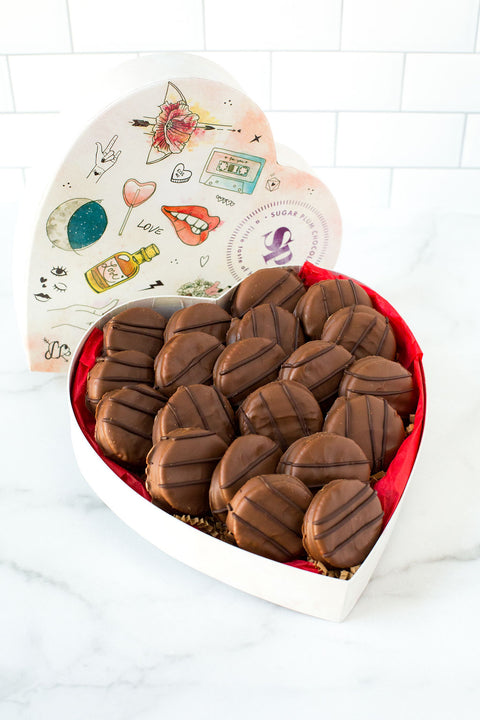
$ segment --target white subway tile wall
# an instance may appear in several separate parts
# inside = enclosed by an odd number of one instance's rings
[[[241,5],[215,0],[183,0],[177,8],[165,0],[134,4],[129,0],[18,0],[3,7],[0,28],[0,186],[17,190],[30,166],[32,129],[37,140],[55,118],[67,95],[87,79],[141,53],[186,50],[220,63],[267,114],[276,140],[300,153],[333,192],[343,212],[360,208],[412,207],[480,213],[480,0],[295,0],[242,0]]]

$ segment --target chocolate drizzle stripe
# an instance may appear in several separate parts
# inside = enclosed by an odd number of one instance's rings
[[[131,383],[132,379],[131,377],[127,377],[119,376],[111,375],[113,376],[106,376],[97,378],[93,377],[92,380],[99,382],[120,382],[124,384]],[[143,367],[142,369],[148,372],[149,377],[146,378],[146,380],[150,380],[153,373],[151,369]]]
[[[189,398],[198,415],[199,416],[204,428],[208,430],[212,430],[209,425],[208,420],[190,388],[186,385],[185,391]]]
[[[350,437],[351,417],[351,411],[350,404],[348,398],[346,398],[344,407],[345,409],[344,415],[345,423],[344,433],[346,437]]]
[[[356,284],[350,279],[348,281],[353,294],[354,300],[355,300],[355,304],[359,304],[359,300],[357,290]]]
[[[293,347],[295,351],[299,346],[300,323],[300,321],[299,317],[295,317],[295,318],[294,340]]]
[[[209,477],[208,479],[191,480],[182,482],[170,483],[155,483],[155,487],[160,488],[164,487],[169,489],[185,487],[189,487],[199,485],[208,485],[210,481]]]
[[[357,388],[354,389],[347,387],[346,390],[349,393],[357,395],[371,395],[380,397],[387,396],[394,396],[398,395],[407,394],[413,392],[413,388],[402,389],[382,390],[363,389]]]
[[[262,380],[270,375],[275,372],[276,367],[281,363],[276,363],[260,375],[249,381],[238,388],[232,393],[227,396],[228,399],[236,397],[240,395],[246,390],[255,386]]]
[[[315,389],[326,382],[330,380],[338,374],[343,372],[346,366],[347,368],[350,361],[347,363],[335,369],[325,376],[316,382],[307,386],[311,390]],[[334,392],[329,394],[335,394],[336,390]]]
[[[319,469],[326,469],[333,468],[350,466],[369,465],[368,460],[363,460],[343,461],[327,463],[328,462],[323,463],[319,462],[313,463],[307,463],[293,462],[286,459],[281,461],[283,465],[294,468]]]
[[[362,345],[363,341],[367,338],[370,333],[375,327],[377,323],[377,319],[378,318],[374,317],[358,338],[357,342],[354,344],[350,351],[353,355],[357,349]],[[356,305],[352,307],[357,307]]]
[[[275,347],[276,343],[272,340],[267,346],[265,346],[253,354],[249,356],[245,359],[238,362],[225,369],[223,369],[218,373],[222,376],[226,375],[239,368],[239,367],[243,367],[247,364],[261,357],[267,353]]]
[[[268,404],[260,390],[259,396],[262,403],[269,418],[271,426],[278,439],[281,446],[285,448],[288,444],[286,439],[280,429],[275,417],[272,413]]]
[[[218,389],[214,384],[213,388],[217,396],[220,405],[222,409],[224,414],[228,420],[229,423],[232,429],[235,429],[235,425],[234,421],[232,417],[227,410],[227,408],[225,405],[225,401],[222,395]]]
[[[350,536],[345,540],[330,551],[321,553],[325,559],[326,558],[330,557],[345,546],[350,543],[359,535],[364,531],[377,523],[381,519],[383,518],[383,511],[380,514],[362,526],[358,529]]]
[[[116,364],[128,367],[140,368],[148,370],[152,369],[153,363],[150,358],[147,358],[151,361],[147,364],[141,364],[132,362],[128,362],[124,360],[118,359],[118,357],[108,356],[104,358],[101,361],[110,364]],[[132,380],[130,377],[130,382]]]
[[[158,409],[156,410],[150,410],[146,408],[126,402],[115,397],[111,397],[105,398],[113,403],[140,413],[153,417],[157,414]]]
[[[250,433],[253,434],[257,434],[256,428],[255,428],[247,414],[245,412],[242,406],[240,406],[238,410],[239,417],[241,415],[242,415],[243,419],[247,426]]]
[[[151,433],[144,433],[137,428],[133,428],[114,419],[110,418],[103,418],[102,421],[103,422],[119,428],[129,433],[145,439],[151,442]]]
[[[384,317],[385,322],[385,326],[383,334],[377,347],[376,353],[374,354],[378,355],[381,351],[388,335],[390,327],[388,318]]]
[[[278,288],[288,280],[292,271],[289,270],[272,285],[253,303],[252,307],[256,307],[259,305],[264,304],[264,300],[268,297],[268,295]],[[279,302],[276,304],[280,305],[287,300],[296,293],[299,288],[300,290],[302,286],[298,287]]]
[[[336,277],[335,281],[338,294],[340,299],[341,305],[344,308],[347,304],[344,297],[343,292],[342,284],[340,280]]]
[[[287,362],[282,365],[282,368],[292,369],[300,367],[312,361],[321,357],[337,348],[332,342],[329,346],[318,351],[304,359],[293,362]]]
[[[366,375],[350,370],[346,370],[345,374],[353,378],[369,382],[387,382],[401,380],[409,380],[412,374],[405,370],[405,374],[401,374],[393,376],[374,376]]]
[[[370,401],[368,396],[369,395],[365,396],[367,417],[370,440],[372,461],[372,473],[375,473],[379,469],[375,449],[375,439],[373,423],[373,417],[371,409]]]
[[[270,308],[274,324],[275,333],[277,344],[281,346],[281,339],[280,326],[277,307],[271,303]]]
[[[348,523],[352,522],[352,517],[371,503],[371,501],[375,499],[375,495],[372,493],[364,500],[349,511],[346,515],[341,518],[333,525],[327,529],[322,532],[315,535],[314,538],[316,540],[324,539],[333,533],[338,531]]]
[[[352,321],[356,306],[352,305],[350,308],[346,318],[345,319],[342,327],[339,332],[335,341],[338,345],[342,340]]]
[[[117,329],[125,329],[125,331],[132,331],[131,329],[132,327],[134,332],[137,329],[141,330],[145,329],[147,330],[151,329],[153,330],[157,329],[161,331],[163,330],[163,326],[150,325],[146,325],[134,323],[130,323],[123,321],[114,320],[110,327]]]
[[[134,390],[137,393],[151,399],[157,400],[160,402],[165,402],[167,398],[160,393],[159,393],[152,388],[146,387],[142,387],[138,384],[133,383],[128,385],[124,386],[125,388]]]
[[[282,545],[258,528],[253,525],[232,510],[229,510],[232,516],[242,524],[250,528],[254,532],[261,536],[267,543],[269,543],[279,550],[281,553],[287,557],[290,557],[291,553],[285,549]]]
[[[231,320],[229,319],[225,319],[223,320],[214,320],[188,324],[180,327],[173,330],[172,336],[178,334],[185,332],[196,330],[202,327],[207,327],[219,325],[230,324]]]
[[[282,389],[295,413],[296,416],[304,437],[311,434],[310,429],[307,424],[303,415],[295,399],[287,385],[283,382],[280,381]]]
[[[230,479],[228,483],[222,485],[219,481],[219,485],[222,490],[227,489],[231,487],[244,477],[250,473],[253,469],[255,467],[275,454],[278,450],[278,445],[273,448],[263,453],[258,457],[253,460],[241,471],[232,479]]]
[[[153,338],[157,340],[162,339],[164,330],[163,328],[158,328],[158,332],[147,332],[146,329],[128,329],[124,327],[114,326],[112,329],[120,332],[134,335],[138,335],[142,337],[146,337]],[[107,341],[108,346],[110,350],[115,350],[111,343]],[[125,348],[120,348],[121,350]],[[154,328],[151,329],[154,330]]]
[[[173,416],[174,420],[179,428],[184,427],[185,427],[185,425],[181,418],[177,408],[176,408],[174,403],[172,402],[168,402],[165,407],[165,413],[168,410]]]
[[[211,353],[216,351],[223,344],[219,343],[218,344],[209,348],[199,355],[195,356],[190,362],[167,383],[164,384],[165,388],[175,383],[183,376],[187,373],[197,364]],[[197,381],[199,385],[206,381],[205,380]],[[211,376],[211,372],[206,378],[207,379]]]
[[[267,508],[253,500],[248,496],[244,496],[244,500],[251,505],[258,511],[283,528],[288,532],[291,533],[298,538],[300,538],[301,534],[297,532],[283,521]]]
[[[221,454],[220,456],[210,457],[195,458],[191,459],[168,462],[159,462],[155,464],[157,467],[166,468],[171,468],[202,464],[207,463],[217,463],[221,460],[222,456]],[[210,482],[209,478],[206,482]]]
[[[258,328],[256,315],[255,310],[255,308],[252,308],[251,312],[250,310],[250,314],[252,325],[252,330],[253,336],[258,337]]]
[[[328,318],[331,314],[328,303],[328,298],[325,287],[322,283],[320,286],[324,308],[325,314],[325,318]]]
[[[303,515],[305,512],[305,510],[286,495],[276,488],[269,483],[266,479],[264,475],[258,476],[260,477],[264,485],[274,494],[281,498],[285,502],[297,510]]]
[[[316,526],[324,524],[329,522],[337,517],[342,515],[345,511],[349,511],[347,514],[350,514],[349,508],[355,506],[353,510],[357,509],[356,503],[366,494],[374,496],[376,495],[368,483],[364,483],[362,488],[358,491],[351,498],[324,517],[318,520],[313,521],[312,525]]]

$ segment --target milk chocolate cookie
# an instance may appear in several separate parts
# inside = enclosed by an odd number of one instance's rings
[[[227,527],[234,536],[238,546],[246,550],[271,559],[283,562],[290,561],[303,555],[301,530],[304,514],[312,498],[312,494],[301,481],[291,476],[273,474],[254,477],[247,481],[228,505]]]
[[[169,433],[155,444],[147,455],[146,488],[154,501],[162,507],[168,507],[180,513],[198,516],[205,515],[209,511],[208,495],[210,482],[215,466],[221,459],[227,447],[226,443],[213,432],[197,428],[179,428]]]
[[[273,341],[265,338],[248,338],[227,346],[218,358],[213,371],[214,383],[223,395],[234,404],[240,404],[246,396],[255,389],[275,379],[280,365],[286,356],[282,348]]]
[[[368,356],[353,363],[345,372],[339,388],[339,395],[349,397],[368,394],[386,399],[393,408],[403,417],[407,417],[415,411],[417,396],[411,372],[398,363],[379,356]]]
[[[137,350],[155,358],[163,344],[164,330],[167,321],[160,313],[150,308],[138,307],[133,307],[119,313],[108,321],[103,328],[104,342],[104,348],[107,355],[124,350]]]
[[[398,414],[385,399],[366,395],[348,398],[340,397],[336,400],[326,417],[323,430],[348,437],[355,441],[362,449],[370,462],[373,474],[386,469],[394,457],[405,437],[403,422]]]
[[[305,287],[293,268],[264,268],[253,273],[244,279],[237,288],[231,306],[232,315],[241,317],[252,308],[265,303],[272,303],[292,312],[301,296],[305,294]]]
[[[329,317],[324,326],[322,334],[322,340],[326,340],[343,346],[357,359],[370,355],[380,355],[389,359],[393,360],[396,353],[396,340],[388,319],[372,308],[360,305],[355,305],[339,310]]]
[[[108,356],[98,358],[95,364],[88,373],[86,389],[86,407],[93,412],[104,393],[128,385],[138,383],[153,386],[154,374],[153,366],[154,362],[152,357],[144,353],[134,350],[124,350]]]
[[[308,554],[314,559],[336,568],[347,568],[360,564],[365,559],[381,533],[383,518],[383,510],[377,495],[369,484],[356,480],[346,480],[338,479],[332,481],[315,495],[306,512],[303,523],[303,544]]]
[[[363,450],[350,438],[326,432],[319,432],[307,437],[300,438],[296,441],[284,452],[278,464],[277,473],[290,474],[300,479],[314,492],[333,480],[338,479],[357,479],[368,483],[370,476],[370,464]]]
[[[306,343],[292,353],[282,365],[279,374],[279,379],[292,380],[298,382],[306,386],[312,393],[320,404],[330,404],[337,395],[339,384],[343,377],[344,371],[353,361],[352,355],[343,346],[320,340],[314,340]]]
[[[233,411],[229,402],[215,387],[198,384],[179,387],[158,413],[153,426],[152,440],[154,444],[163,436],[180,427],[198,427],[214,432],[222,438],[227,444],[231,442],[235,434],[235,420]]]
[[[232,500],[236,492],[251,478],[258,475],[275,473],[278,462],[281,455],[281,450],[278,444],[266,436],[251,434],[236,438],[227,450],[213,473],[209,496],[211,510],[214,515],[224,521],[227,515],[227,503]]]
[[[146,456],[152,446],[152,429],[155,415],[168,399],[148,386],[139,384],[126,386],[104,394],[96,408],[95,440],[106,456],[113,459],[122,464],[141,466],[143,471]]]
[[[311,286],[303,297],[299,300],[295,309],[295,313],[299,318],[307,336],[311,339],[321,339],[323,327],[328,317],[341,308],[354,305],[372,306],[372,302],[365,290],[351,279],[331,279],[322,281]]]
[[[196,331],[174,335],[163,347],[155,360],[155,383],[157,387],[170,396],[182,385],[201,384],[211,384],[213,367],[217,359],[224,349],[223,345],[213,336],[206,333]]]
[[[252,392],[244,401],[238,411],[238,420],[240,432],[245,435],[251,433],[265,435],[278,442],[283,450],[300,437],[316,433],[321,429],[323,418],[321,410],[313,395],[304,385],[288,380],[278,380],[270,383]]]
[[[197,331],[204,332],[217,338],[221,343],[225,342],[226,333],[230,325],[231,317],[228,312],[216,304],[203,302],[195,304],[176,311],[169,319],[165,329],[164,339],[166,343],[176,334]]]
[[[298,319],[294,315],[283,308],[270,303],[257,306],[248,311],[241,319],[234,318],[227,334],[227,344],[251,337],[262,337],[274,340],[289,356],[300,345],[304,343],[304,335]]]

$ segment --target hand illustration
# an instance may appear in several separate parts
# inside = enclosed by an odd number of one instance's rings
[[[68,311],[68,320],[58,322],[52,325],[52,329],[59,327],[66,326],[77,328],[83,331],[87,330],[101,317],[115,308],[119,301],[118,299],[114,299],[106,305],[101,308],[97,308],[80,304],[75,304],[61,308],[48,310],[49,313],[54,313],[53,318],[54,323],[57,316],[59,321],[63,313]]]
[[[96,143],[95,164],[87,177],[89,177],[93,174],[96,178],[96,182],[116,163],[122,151],[115,152],[113,146],[118,138],[118,135],[114,135],[110,140],[104,150],[101,143],[97,141]]]

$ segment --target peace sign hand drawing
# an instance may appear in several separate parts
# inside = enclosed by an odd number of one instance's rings
[[[115,299],[102,307],[98,308],[81,304],[74,304],[66,307],[49,310],[52,319],[52,329],[64,326],[69,326],[84,331],[88,330],[98,319],[115,308],[119,301],[118,299]]]
[[[96,141],[95,165],[91,170],[87,177],[89,177],[93,174],[96,178],[96,182],[116,163],[122,151],[114,152],[113,146],[118,138],[118,135],[114,135],[110,140],[104,149],[100,142]]]

